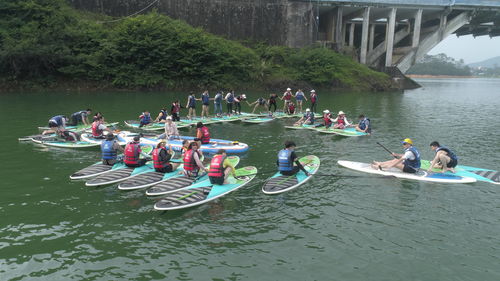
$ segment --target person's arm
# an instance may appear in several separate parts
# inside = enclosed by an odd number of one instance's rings
[[[223,167],[224,169],[228,167],[232,168],[231,169],[231,173],[233,176],[234,178],[235,174],[235,170],[236,172],[235,168],[230,162],[228,158],[226,158],[223,163]]]
[[[114,150],[119,151],[123,153],[124,152],[124,148],[121,146],[116,142],[114,142],[113,145],[113,149],[116,149]]]
[[[346,119],[348,118],[344,118],[345,123],[346,127],[351,126],[353,125]]]
[[[162,161],[170,161],[172,155],[165,150],[161,150],[160,155],[161,162]]]
[[[190,98],[188,96],[187,102],[185,107],[186,109],[189,105]]]
[[[193,153],[193,156],[195,160],[195,162],[200,169],[204,171],[206,171],[206,169],[203,165],[203,164],[199,158],[199,157],[198,153]]]
[[[200,138],[201,140],[202,134],[201,130],[197,129],[197,131],[196,138]]]
[[[439,160],[438,153],[436,153],[436,154],[432,161],[431,162],[429,167],[427,171],[430,172],[438,162]]]
[[[296,165],[307,175],[309,175],[309,171],[308,173],[300,162],[294,151],[293,151],[290,156],[292,160],[293,163],[294,161]]]
[[[82,113],[81,115],[82,121],[84,124],[85,125],[89,125],[88,119],[86,114]]]
[[[150,158],[150,156],[148,154],[144,153],[140,147],[138,147],[138,151],[140,154],[141,155],[145,158]]]
[[[308,100],[305,94],[304,93],[303,97],[305,101],[309,101]]]

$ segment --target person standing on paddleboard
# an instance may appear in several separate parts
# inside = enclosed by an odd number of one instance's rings
[[[279,99],[284,100],[284,103],[283,112],[288,113],[289,113],[288,110],[289,102],[290,104],[293,95],[291,91],[291,88],[287,88],[287,89],[283,94],[283,96]]]
[[[317,109],[317,103],[318,97],[315,90],[314,89],[310,91],[310,100],[311,104],[310,108],[313,113],[315,113]]]
[[[302,109],[303,100],[307,101],[307,99],[304,94],[302,90],[301,89],[297,89],[299,90],[295,93],[295,97],[297,104],[298,109],[299,107],[299,113],[301,113],[303,112]]]
[[[299,159],[294,151],[296,144],[292,141],[285,141],[285,148],[278,152],[278,158],[277,162],[278,170],[282,175],[290,176],[294,175],[301,170],[309,177],[309,174],[298,160]]]
[[[225,100],[227,104],[227,112],[228,116],[231,116],[233,113],[233,106],[235,98],[234,94],[234,90],[230,91],[229,91],[225,97]]]
[[[113,133],[110,133],[106,135],[106,140],[105,140],[101,143],[102,163],[102,164],[111,166],[115,164],[117,161],[117,157],[118,151],[122,152],[125,150],[115,141]]]
[[[371,127],[371,123],[369,118],[366,118],[364,114],[360,114],[358,118],[359,118],[360,121],[359,122],[355,127],[357,131],[362,132],[369,134],[371,134],[372,129]]]
[[[275,112],[277,109],[277,98],[278,98],[277,94],[273,93],[271,93],[269,97],[268,104],[269,104],[268,111],[270,112]],[[271,107],[275,108],[271,111]]]
[[[255,101],[256,102],[250,103],[247,101],[246,102],[250,108],[251,107],[254,106],[252,111],[251,113],[253,114],[257,108],[258,107],[262,107],[264,110],[264,112],[267,108],[267,102],[264,98],[260,97]]]
[[[214,112],[216,117],[222,117],[222,113],[223,111],[222,107],[223,93],[219,91],[220,92],[217,92],[214,98],[214,108],[215,106]]]
[[[133,139],[133,141],[128,143],[125,148],[124,155],[124,162],[126,166],[131,167],[139,167],[145,165],[149,156],[147,154],[143,153],[140,147],[140,137],[136,135]],[[139,159],[140,154],[141,155],[142,155],[146,158],[142,159]]]
[[[203,119],[204,117],[209,118],[209,108],[210,98],[208,90],[205,90],[201,95],[202,107],[201,118]]]
[[[172,103],[172,104],[170,112],[172,117],[172,120],[175,121],[180,121],[180,110],[182,106],[180,104],[179,100],[177,100]]]
[[[404,148],[404,153],[402,154],[390,153],[395,159],[383,162],[379,162],[373,161],[372,168],[381,170],[390,168],[395,167],[401,170],[406,173],[416,173],[419,169],[421,165],[420,154],[418,150],[413,146],[413,142],[410,138],[406,138],[401,142]]]
[[[186,108],[188,108],[188,113],[187,118],[191,120],[192,118],[196,118],[196,100],[197,100],[194,95],[193,92],[190,92],[188,98],[186,105]]]
[[[458,159],[455,153],[449,149],[440,145],[437,141],[433,141],[430,145],[431,149],[436,153],[434,159],[431,161],[429,169],[426,171],[430,172],[433,168],[442,169],[442,172],[451,171],[449,172],[455,173],[454,169],[458,164]]]
[[[230,162],[227,157],[226,151],[224,149],[220,149],[213,157],[211,161],[209,170],[208,174],[211,184],[215,184],[220,185],[227,184],[226,180],[230,173],[235,177],[235,168]]]

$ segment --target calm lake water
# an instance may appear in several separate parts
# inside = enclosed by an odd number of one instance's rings
[[[411,137],[426,159],[433,157],[428,144],[434,139],[454,149],[459,156],[461,164],[498,170],[500,157],[498,121],[500,102],[500,79],[421,79],[422,88],[401,93],[320,93],[319,109],[344,110],[351,119],[363,112],[370,117],[374,126],[374,136],[353,139],[319,134],[315,132],[286,130],[283,126],[293,120],[279,120],[259,125],[236,123],[210,125],[212,134],[215,138],[238,140],[249,144],[251,148],[242,158],[240,166],[253,165],[264,171],[274,170],[276,154],[285,140],[292,139],[299,145],[298,155],[315,154],[322,159],[320,173],[333,175],[316,178],[293,191],[277,196],[267,196],[260,191],[267,175],[260,175],[249,185],[212,203],[180,211],[160,212],[152,210],[154,201],[144,195],[144,190],[123,193],[114,186],[95,188],[85,187],[83,182],[71,182],[68,175],[96,161],[99,156],[98,150],[51,149],[17,141],[18,137],[35,133],[37,126],[46,124],[48,118],[56,114],[66,114],[89,107],[102,112],[109,121],[133,120],[144,108],[154,112],[180,94],[154,93],[21,93],[0,95],[0,117],[3,121],[0,204],[0,280],[442,280],[500,280],[500,186],[481,182],[461,185],[426,183],[370,176],[339,167],[335,162],[340,159],[366,162],[391,158],[386,152],[376,145],[377,140],[398,153],[401,149],[400,138]],[[259,94],[248,94],[252,102]],[[182,131],[193,136],[194,129]]]

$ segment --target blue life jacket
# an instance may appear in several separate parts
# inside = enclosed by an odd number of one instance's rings
[[[308,112],[310,113],[306,113],[304,116],[306,120],[308,118],[311,120],[309,121],[313,123],[315,122],[314,113],[312,112]]]
[[[63,118],[65,118],[61,115],[56,115],[58,116],[55,116],[51,118],[50,119],[49,121],[51,121],[51,120],[55,122],[56,122],[58,126],[62,126],[63,124]]]
[[[261,105],[265,105],[266,102],[264,98],[260,97],[258,100],[258,104]]]
[[[206,94],[202,94],[202,103],[206,105],[210,104],[209,103],[209,96],[208,94],[204,95]]]
[[[290,160],[291,153],[292,151],[286,149],[282,149],[278,154],[278,171],[292,171],[293,169],[293,163],[291,159]]]
[[[214,99],[214,103],[219,104],[223,101],[222,100],[223,97],[221,93],[217,93]]]
[[[147,124],[151,123],[151,116],[152,115],[148,114],[143,113],[142,116],[143,116],[140,120],[141,123],[143,124]]]
[[[190,107],[194,107],[196,105],[196,101],[194,97],[195,96],[190,95],[189,98],[188,106]]]
[[[458,161],[458,156],[457,158],[456,154],[446,147],[442,146],[436,149],[436,153],[441,150],[446,152],[450,158],[451,159],[455,161]]]
[[[165,110],[160,110],[160,113],[163,115],[159,118],[160,122],[162,120],[166,120],[167,116],[167,114]]]
[[[81,115],[87,116],[87,111],[83,110],[82,111],[76,112],[72,114],[72,117],[76,117],[78,120],[82,120],[83,116]]]
[[[234,96],[232,93],[228,96],[227,101],[229,103],[233,103],[234,101]]]
[[[106,140],[101,143],[102,160],[112,160],[117,158],[117,153],[115,149],[113,149],[113,144],[116,142],[113,140]]]
[[[368,133],[371,129],[371,123],[370,119],[366,118],[365,117],[362,121],[361,119],[358,125],[361,130],[365,130],[367,126],[367,120],[368,122]]]
[[[411,167],[416,169],[420,168],[421,164],[420,158],[420,154],[418,150],[415,147],[411,146],[409,148],[405,150],[405,152],[410,151],[414,154],[415,158],[414,160],[405,159],[404,162],[404,164]]]

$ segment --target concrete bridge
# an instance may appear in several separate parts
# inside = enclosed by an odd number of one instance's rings
[[[66,0],[76,7],[115,16],[127,16],[137,12],[153,8],[174,18],[183,20],[192,25],[232,39],[266,41],[271,44],[295,47],[304,47],[317,42],[341,52],[350,54],[360,62],[380,70],[389,72],[393,75],[406,72],[412,65],[446,37],[454,33],[460,36],[470,34],[476,36],[487,35],[491,37],[500,35],[500,0],[306,0],[92,0]]]

